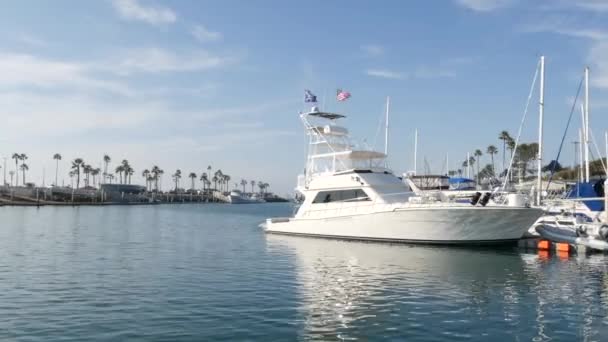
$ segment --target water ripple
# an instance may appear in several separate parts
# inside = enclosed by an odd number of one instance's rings
[[[531,340],[535,341],[568,340],[599,341],[608,334],[608,299],[607,258],[603,256],[547,258],[511,250],[443,248],[367,243],[266,235],[256,225],[267,216],[281,216],[291,213],[291,207],[282,205],[225,206],[207,205],[78,208],[0,208],[0,340],[23,341],[94,341],[307,340],[395,340],[442,341]]]

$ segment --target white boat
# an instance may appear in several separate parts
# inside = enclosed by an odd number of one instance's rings
[[[312,111],[300,115],[309,139],[309,144],[305,175],[299,177],[297,191],[304,196],[304,201],[293,218],[269,218],[263,225],[267,233],[276,233],[352,239],[441,244],[478,244],[507,242],[519,239],[542,214],[542,210],[526,206],[518,194],[509,195],[509,204],[498,204],[493,202],[489,192],[478,198],[472,203],[458,203],[450,201],[438,194],[418,196],[406,188],[405,184],[386,167],[386,153],[360,149],[350,140],[347,128],[335,124],[344,115],[322,112],[313,107]]]
[[[257,196],[251,195],[253,196],[248,196],[243,193],[239,190],[236,190],[236,189],[231,191],[227,197],[228,202],[232,204],[245,204],[264,203],[265,201]]]
[[[534,227],[537,233],[540,237],[554,242],[567,243],[575,245],[581,245],[595,250],[608,251],[608,225],[597,222],[585,222],[582,218],[571,215],[556,215],[554,216],[548,215],[541,218]]]

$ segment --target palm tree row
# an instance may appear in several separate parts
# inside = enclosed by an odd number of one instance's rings
[[[489,145],[485,150],[485,153],[490,156],[492,162],[481,169],[481,158],[483,155],[482,149],[477,149],[473,152],[473,156],[462,162],[462,167],[467,169],[477,164],[477,168],[475,178],[479,183],[480,177],[496,177],[497,175],[494,156],[499,152],[497,147],[493,145]],[[503,142],[503,162],[500,174],[504,173],[507,167],[506,162],[506,149],[510,150],[510,155],[509,160],[512,159],[515,149],[515,141],[507,131],[502,131],[497,138]],[[456,174],[462,175],[462,169],[456,170],[449,170],[448,173],[451,177]]]
[[[27,154],[21,153],[13,153],[12,157],[10,158],[15,160],[15,172],[11,177],[11,185],[13,182],[13,175],[16,175],[15,180],[15,185],[18,185],[19,181],[19,169],[20,171],[21,169],[22,173],[23,186],[27,185],[26,184],[25,172],[29,169],[28,165],[24,163],[28,158]],[[21,165],[19,165],[19,161],[21,161]]]
[[[73,183],[75,178],[75,187],[80,188],[81,180],[84,180],[84,187],[95,187],[105,183],[111,183],[116,176],[120,184],[131,184],[132,176],[136,171],[130,164],[128,160],[124,159],[114,170],[114,174],[108,171],[112,160],[108,154],[103,156],[103,173],[101,168],[95,168],[88,164],[81,158],[76,158],[71,161],[69,175]],[[223,173],[221,168],[212,173],[212,168],[209,164],[205,171],[201,172],[199,180],[202,182],[202,190],[207,191],[214,190],[224,192],[229,190],[232,178],[230,175]],[[17,185],[19,181],[19,171],[22,171],[22,177],[23,185],[26,185],[26,171],[30,170],[25,162],[28,158],[26,154],[20,153],[14,153],[11,158],[15,160],[15,171],[10,171],[11,183]],[[141,174],[144,179],[147,191],[159,191],[159,183],[164,171],[155,165],[150,169],[144,169]],[[261,192],[265,192],[268,188],[270,184],[260,181],[241,179],[240,184],[243,188],[243,192],[246,192],[246,186],[250,184],[252,194],[257,184]],[[55,162],[55,180],[54,185],[58,187],[59,169],[59,164],[63,157],[60,153],[55,153],[52,158]],[[172,176],[176,191],[179,189],[182,171],[178,168]],[[196,181],[198,177],[197,173],[191,171],[188,175],[191,190],[196,189]],[[235,187],[238,187],[239,183],[235,183]]]

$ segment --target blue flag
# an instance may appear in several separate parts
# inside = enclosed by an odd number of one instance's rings
[[[317,97],[309,90],[305,90],[305,95],[304,102],[309,103],[316,103],[317,101]]]

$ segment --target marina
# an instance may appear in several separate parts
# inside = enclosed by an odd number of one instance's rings
[[[608,341],[608,0],[477,0],[350,2],[143,0],[64,1],[12,0],[0,10],[2,45],[0,52],[0,341],[29,342],[131,341],[136,342],[251,341]]]

